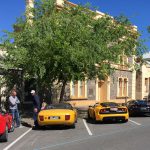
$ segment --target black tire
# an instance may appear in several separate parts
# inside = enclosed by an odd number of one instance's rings
[[[8,140],[8,128],[7,125],[4,133],[4,134],[0,136],[0,141],[5,142],[9,141]]]
[[[70,126],[71,129],[75,129],[75,123]]]
[[[128,122],[128,119],[125,119],[121,122],[125,123]]]
[[[137,115],[133,112],[130,112],[129,115],[131,117],[135,117]]]
[[[94,123],[97,123],[95,112],[94,111],[94,115],[93,119]]]
[[[92,119],[91,118],[89,111],[88,112],[88,119]]]

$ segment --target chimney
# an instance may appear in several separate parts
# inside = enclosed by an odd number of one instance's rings
[[[60,7],[63,7],[64,5],[64,1],[66,0],[56,0],[56,5]]]
[[[26,13],[27,23],[28,21],[31,25],[32,24],[32,20],[33,16],[32,11],[31,13],[30,9],[34,8],[34,0],[26,0]]]
[[[35,7],[34,6],[34,0],[26,0],[26,9],[31,8]]]

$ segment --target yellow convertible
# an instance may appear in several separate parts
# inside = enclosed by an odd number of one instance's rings
[[[120,121],[127,122],[129,117],[128,110],[126,106],[120,106],[119,104],[112,102],[104,102],[102,103],[97,103],[93,106],[89,106],[88,113],[88,118],[91,118],[95,120],[96,121],[105,121],[110,120],[114,121],[118,120]]]
[[[38,115],[38,125],[41,126],[58,125],[64,125],[69,126],[73,128],[75,128],[75,123],[77,120],[77,114],[76,109],[75,109],[68,103],[60,103],[58,104],[53,104],[46,107],[46,109],[40,111]]]

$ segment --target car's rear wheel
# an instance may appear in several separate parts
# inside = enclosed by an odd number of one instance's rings
[[[91,119],[90,112],[88,110],[88,119]]]
[[[121,122],[125,123],[128,122],[128,119],[125,119]]]
[[[95,112],[94,111],[93,119],[94,123],[97,123]]]
[[[9,141],[8,140],[8,129],[7,125],[4,133],[4,135],[3,133],[0,137],[0,141],[5,142]]]
[[[70,126],[72,129],[75,129],[75,123]]]

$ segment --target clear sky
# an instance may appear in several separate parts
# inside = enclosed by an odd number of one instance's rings
[[[82,3],[80,4],[85,4],[88,2],[92,4],[90,5],[97,7],[99,11],[106,13],[112,16],[117,16],[121,14],[123,14],[128,17],[131,22],[138,27],[138,30],[140,30],[143,39],[147,39],[146,46],[147,44],[149,51],[150,49],[150,40],[148,39],[150,36],[150,34],[147,33],[147,26],[150,25],[150,0],[69,0],[72,2],[77,4]],[[25,10],[25,0],[1,0],[0,5],[0,38],[3,34],[2,30],[6,30],[13,31],[12,24],[15,23],[17,17],[21,16]]]

